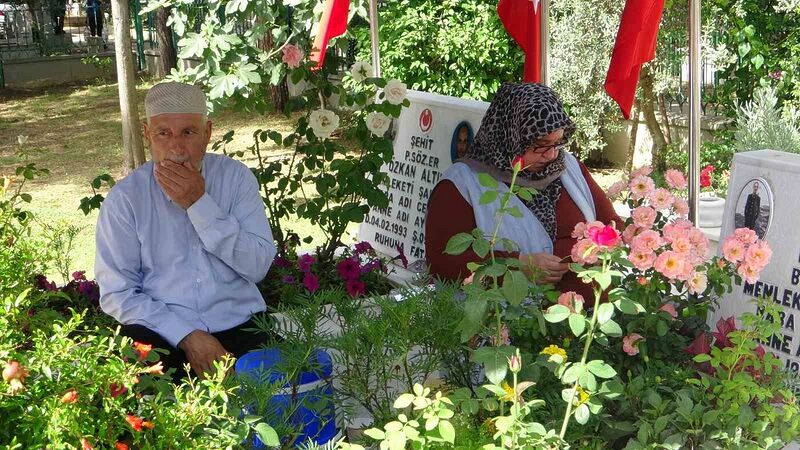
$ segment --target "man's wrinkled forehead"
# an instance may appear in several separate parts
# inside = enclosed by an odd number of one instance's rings
[[[205,95],[201,89],[195,86],[183,83],[174,82],[158,83],[149,90],[145,99],[145,108],[148,121],[154,117],[166,114],[191,115],[199,114],[204,120],[206,116],[206,100]]]

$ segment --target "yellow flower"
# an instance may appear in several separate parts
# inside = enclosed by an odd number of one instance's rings
[[[515,398],[516,397],[514,388],[509,385],[505,380],[501,384],[502,389],[505,391],[505,395],[504,395],[499,399],[502,401],[513,402]]]
[[[576,390],[578,394],[578,406],[587,402],[589,398],[589,394],[580,386],[578,386]]]
[[[562,363],[567,361],[567,354],[565,350],[555,345],[550,345],[541,350],[540,354],[546,355],[550,355],[550,360],[554,359],[551,357],[558,355],[562,360],[554,362]]]

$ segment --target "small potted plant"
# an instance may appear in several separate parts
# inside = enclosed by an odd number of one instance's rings
[[[714,188],[714,171],[715,169],[713,165],[708,165],[701,170],[700,177],[700,186],[701,190],[699,197],[698,225],[702,228],[712,228],[721,226],[725,207],[725,198],[718,196]]]

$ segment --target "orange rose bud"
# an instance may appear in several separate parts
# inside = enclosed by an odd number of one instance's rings
[[[131,414],[128,414],[125,419],[129,424],[135,431],[141,431],[143,424],[143,419],[135,416]]]
[[[648,284],[649,281],[644,277],[638,277],[637,282],[641,285],[643,286]]]
[[[73,389],[63,394],[60,400],[61,404],[72,404],[77,403],[78,397],[78,395],[77,390]]]
[[[524,166],[524,162],[523,157],[522,155],[515,157],[512,162],[512,169],[516,172],[521,171]]]
[[[148,356],[150,351],[152,351],[153,347],[152,345],[138,342],[134,342],[133,345],[134,349],[139,353],[139,358],[140,360],[144,359]]]
[[[155,424],[153,422],[147,421],[143,421],[142,423],[142,427],[151,430],[155,428]]]
[[[114,447],[115,449],[116,450],[129,450],[129,448],[128,444],[121,442],[116,442]]]
[[[80,443],[81,441],[82,450],[94,450],[93,446],[92,446],[86,438],[81,438]]]

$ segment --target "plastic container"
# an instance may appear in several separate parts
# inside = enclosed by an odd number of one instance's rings
[[[283,359],[278,349],[271,348],[249,352],[235,362],[235,372],[249,377],[254,381],[261,380],[271,384],[284,382],[283,389],[272,397],[270,407],[276,409],[275,417],[282,417],[286,409],[297,404],[296,410],[288,419],[289,423],[295,426],[301,432],[295,442],[298,446],[310,440],[321,445],[335,439],[338,433],[335,421],[335,411],[333,405],[333,391],[330,379],[332,372],[332,360],[329,354],[323,350],[316,350],[312,356],[309,366],[313,369],[299,373],[295,389],[286,379],[286,373],[280,368]],[[253,439],[253,448],[265,450],[265,446],[256,435]],[[326,406],[320,411],[315,411],[313,405],[326,400]],[[280,424],[268,422],[273,428]]]

